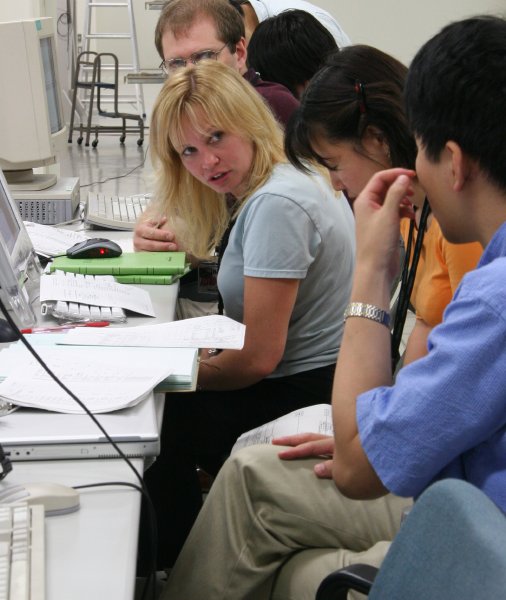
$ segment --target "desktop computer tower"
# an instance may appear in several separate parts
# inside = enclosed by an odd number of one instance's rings
[[[53,225],[65,222],[73,219],[79,206],[80,200],[80,195],[79,178],[65,177],[60,177],[54,185],[46,189],[37,191],[31,190],[18,190],[10,189],[23,220],[48,225]]]

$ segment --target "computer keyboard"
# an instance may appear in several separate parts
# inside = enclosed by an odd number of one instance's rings
[[[89,224],[105,228],[120,230],[133,230],[137,219],[144,211],[150,200],[150,195],[146,194],[127,196],[119,196],[89,191],[85,214],[85,221]]]
[[[75,302],[57,301],[54,311],[62,315],[66,315],[76,322],[95,321],[100,321],[121,322],[126,320],[126,315],[124,310],[119,307],[94,306]],[[110,280],[115,280],[111,275]],[[83,276],[89,278],[93,276]]]
[[[45,533],[44,522],[45,514],[43,505],[28,505],[24,503],[17,504],[0,504],[0,600],[45,600]]]

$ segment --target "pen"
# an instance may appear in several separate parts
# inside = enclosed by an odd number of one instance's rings
[[[79,327],[105,327],[110,325],[110,322],[106,321],[99,321],[95,322],[91,322],[70,324],[58,326],[50,327],[40,327],[26,328],[20,330],[22,334],[40,333],[51,332],[56,332],[74,328]]]

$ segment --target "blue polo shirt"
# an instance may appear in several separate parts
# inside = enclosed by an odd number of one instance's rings
[[[442,324],[433,329],[428,340],[429,355],[401,369],[394,386],[376,388],[357,397],[357,422],[362,445],[373,467],[387,489],[400,496],[417,496],[435,480],[450,477],[466,480],[483,490],[502,510],[506,510],[506,224],[502,224],[486,248],[477,268],[465,276],[445,312]]]

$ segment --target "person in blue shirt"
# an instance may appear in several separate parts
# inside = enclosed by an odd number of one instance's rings
[[[379,565],[400,522],[403,496],[418,496],[435,481],[451,477],[469,481],[506,511],[506,343],[506,145],[506,69],[506,20],[483,15],[448,25],[420,49],[410,66],[405,93],[408,118],[418,146],[416,174],[445,237],[452,243],[480,242],[486,248],[476,270],[465,275],[440,324],[429,334],[427,355],[402,369],[393,383],[390,360],[390,333],[387,324],[391,280],[397,270],[399,218],[413,215],[410,203],[415,171],[398,167],[376,173],[355,200],[357,257],[353,287],[334,383],[333,398],[334,438],[309,435],[283,440],[288,447],[282,450],[268,445],[251,446],[234,454],[223,467],[172,572],[162,598],[211,599],[312,598],[322,577],[342,565],[361,561]]]

